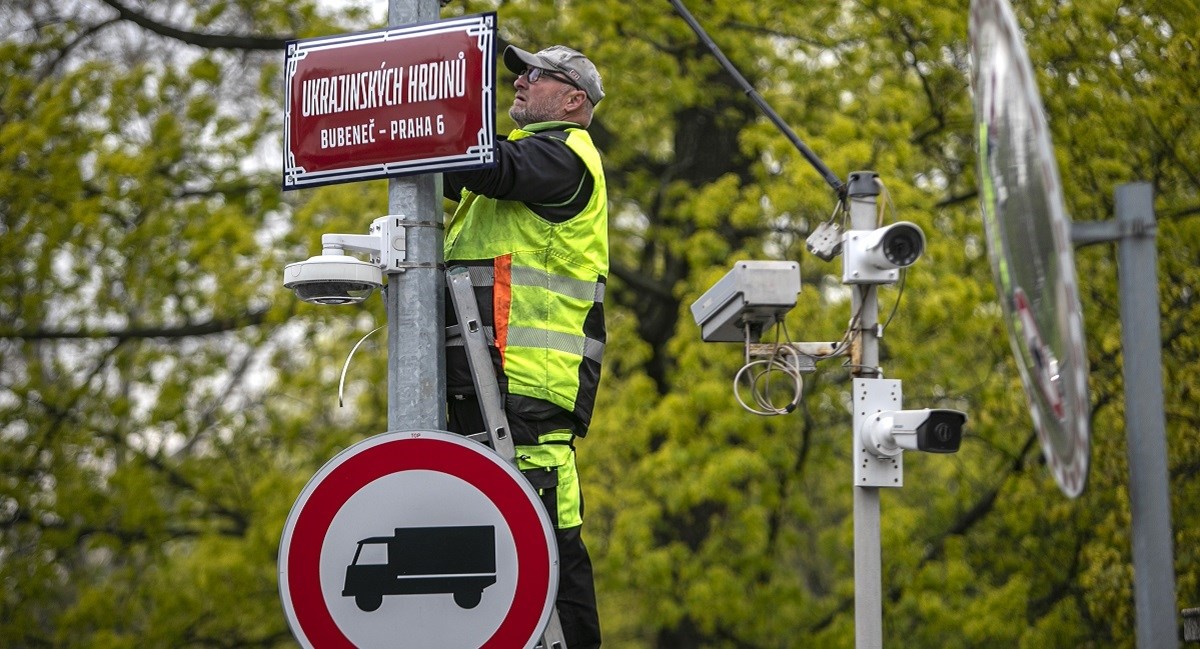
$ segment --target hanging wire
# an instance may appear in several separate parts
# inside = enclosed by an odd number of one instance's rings
[[[885,183],[880,179],[878,180],[882,194],[882,199],[879,205],[877,220],[877,226],[882,226],[884,222],[884,211],[886,207],[892,223],[899,221],[895,204],[892,199]],[[899,269],[899,276],[897,284],[898,293],[889,314],[880,330],[881,336],[885,331],[898,311],[904,292],[908,267]]]
[[[776,337],[770,357],[751,360],[750,349],[750,329],[748,324],[745,328],[745,363],[733,378],[733,391],[735,398],[744,409],[754,414],[769,416],[788,414],[796,409],[803,394],[803,382],[800,366],[799,354],[791,345],[780,342],[781,338],[788,339],[785,323],[781,320],[776,329]],[[786,379],[792,391],[792,397],[784,406],[778,406],[773,403],[771,397],[773,377],[781,373]],[[755,407],[749,406],[742,397],[739,387],[746,378],[745,384],[753,399]]]
[[[844,336],[838,347],[840,353],[834,355],[847,355],[851,346],[861,333],[859,326],[863,309],[865,306],[865,300],[860,300],[859,306],[852,317],[849,322]],[[852,363],[848,357],[841,367],[851,369],[865,369],[878,371],[882,378],[882,370]]]
[[[859,334],[858,326],[865,303],[860,302],[859,307],[849,321],[841,339],[836,344],[834,351],[830,354],[812,357],[819,360],[837,357],[847,355],[852,344]]]
[[[899,272],[899,277],[897,285],[898,292],[892,308],[881,329],[881,335],[887,328],[897,313],[904,291],[907,273],[907,268],[902,268]]]
[[[344,407],[343,395],[344,393],[344,385],[349,365],[352,357],[359,347],[374,333],[387,326],[386,323],[369,332],[360,339],[350,351],[344,364],[339,382],[338,395],[338,399],[339,407]]]
[[[894,202],[891,199],[890,194],[885,183],[877,177],[876,181],[881,190],[881,199],[877,207],[876,227],[882,227],[885,222],[885,209],[891,216],[894,222],[897,216]]]
[[[835,207],[835,214],[840,212],[841,218],[841,226],[843,231],[849,230],[851,225],[850,222],[851,217],[849,208],[845,199],[839,198],[839,199]]]

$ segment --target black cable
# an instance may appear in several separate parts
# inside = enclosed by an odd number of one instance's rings
[[[728,59],[695,19],[679,0],[670,0],[677,13],[685,20],[698,37],[713,54],[725,69],[742,87],[745,92],[774,124],[791,142],[834,190],[840,198],[844,198],[848,188],[792,130],[766,102]]]
[[[897,313],[901,300],[903,296],[907,271],[907,268],[900,268],[899,273],[898,292],[891,311],[880,331],[884,333]]]

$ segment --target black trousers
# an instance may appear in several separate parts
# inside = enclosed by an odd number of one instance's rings
[[[555,602],[568,649],[598,649],[601,645],[601,634],[595,593],[593,569],[589,554],[582,538],[581,526],[554,529],[560,564],[559,584]],[[528,399],[515,400],[510,397],[506,401],[506,414],[512,439],[516,445],[534,445],[540,435],[573,426],[562,410],[548,404],[548,408],[531,407]],[[450,397],[448,407],[448,429],[458,434],[476,434],[486,429],[477,401],[472,395]],[[557,521],[557,512],[547,509],[552,521]]]

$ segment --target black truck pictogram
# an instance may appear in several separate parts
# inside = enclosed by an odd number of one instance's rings
[[[381,607],[383,595],[452,593],[456,604],[465,609],[475,608],[481,601],[484,588],[496,583],[495,530],[494,526],[452,526],[447,527],[396,528],[392,537],[372,537],[360,540],[353,561],[347,568],[343,596],[355,598],[356,605],[363,611],[372,612]],[[373,558],[382,558],[386,552],[386,563],[362,563]]]

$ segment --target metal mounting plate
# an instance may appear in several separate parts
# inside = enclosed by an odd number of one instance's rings
[[[403,221],[404,215],[391,214],[375,219],[369,229],[369,234],[379,236],[380,240],[379,256],[372,259],[382,268],[384,273],[392,274],[404,272],[406,266],[407,230]]]
[[[864,447],[861,433],[864,423],[876,414],[886,410],[902,410],[902,394],[901,381],[892,379],[869,379],[855,378],[853,382],[853,431],[852,438],[854,453],[854,485],[858,487],[890,487],[897,488],[903,486],[903,452],[891,458],[879,458]]]

